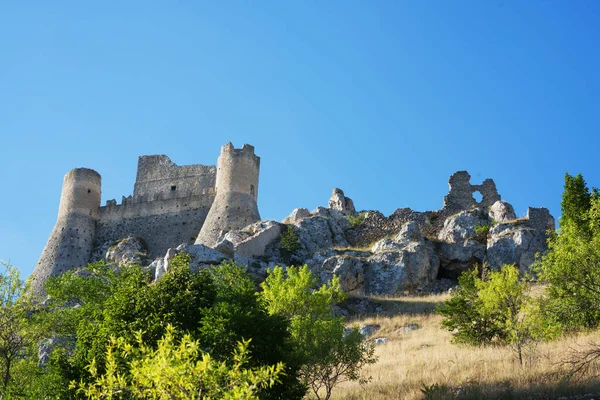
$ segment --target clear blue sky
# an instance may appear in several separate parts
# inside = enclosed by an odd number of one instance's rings
[[[262,158],[258,206],[264,219],[281,219],[295,208],[326,205],[333,187],[341,187],[360,209],[377,209],[388,215],[399,206],[422,210],[441,208],[451,172],[468,169],[474,184],[493,177],[503,198],[513,204],[518,214],[524,214],[528,206],[547,206],[558,216],[564,172],[582,173],[590,185],[600,186],[600,168],[597,161],[600,121],[600,4],[596,1],[239,1],[184,2],[180,1],[73,2],[55,1],[0,1],[0,183],[0,258],[15,264],[29,276],[55,222],[63,175],[74,167],[91,167],[102,174],[102,201],[132,194],[138,155],[165,153],[177,164],[214,164],[223,143],[253,144]]]

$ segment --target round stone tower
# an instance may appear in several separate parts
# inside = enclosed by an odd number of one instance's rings
[[[216,182],[215,186],[216,196],[195,243],[215,247],[218,237],[231,230],[242,228],[260,220],[257,203],[260,158],[254,154],[254,147],[245,143],[241,149],[235,149],[231,142],[223,146],[217,163]]]
[[[95,225],[98,218],[101,194],[101,176],[94,170],[83,168],[77,168],[70,171],[65,175],[62,190],[57,221],[48,241],[32,274],[32,291],[35,296],[43,296],[45,292],[43,286],[48,277],[73,269],[87,265],[90,259],[95,232]]]

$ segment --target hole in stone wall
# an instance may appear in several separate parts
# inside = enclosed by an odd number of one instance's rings
[[[89,189],[88,188],[87,193],[91,193],[91,190]]]
[[[174,192],[176,191],[176,185],[172,185],[171,187],[171,191]]]
[[[474,191],[473,193],[473,197],[477,203],[480,203],[482,201],[483,197],[483,195],[478,191]]]
[[[253,184],[252,186],[251,184],[250,189],[250,193],[253,197],[254,195],[255,189]]]

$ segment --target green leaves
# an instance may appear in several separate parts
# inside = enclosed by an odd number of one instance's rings
[[[376,362],[373,345],[365,343],[363,338],[357,330],[353,330],[346,335],[343,318],[333,316],[332,307],[346,297],[340,286],[339,277],[334,277],[328,284],[318,287],[316,279],[306,265],[299,268],[291,267],[275,267],[261,285],[263,290],[259,295],[261,302],[271,315],[282,315],[290,321],[289,329],[295,350],[301,362],[300,376],[305,385],[309,387],[317,398],[329,399],[335,385],[347,380],[360,380],[360,371],[364,365]],[[325,395],[321,394],[320,389],[324,389]]]
[[[239,342],[232,356],[232,365],[216,361],[207,353],[200,349],[200,343],[187,334],[182,337],[180,341],[176,341],[177,331],[172,325],[168,325],[165,334],[158,342],[156,347],[145,344],[141,332],[136,333],[136,342],[133,346],[122,337],[116,338],[112,337],[107,349],[106,373],[100,374],[93,360],[87,368],[94,379],[91,383],[72,383],[72,387],[77,389],[78,393],[92,399],[119,399],[123,398],[168,400],[179,399],[207,399],[258,400],[258,392],[263,388],[269,388],[279,382],[284,368],[283,363],[255,368],[247,368],[250,358],[248,347],[251,340]],[[126,367],[129,373],[125,374],[119,372],[118,358],[128,361]]]

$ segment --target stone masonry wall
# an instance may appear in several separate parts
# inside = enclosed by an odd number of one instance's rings
[[[207,166],[199,164],[179,166],[174,163],[165,155],[139,156],[137,173],[133,196],[135,198],[139,198],[149,201],[156,200],[157,196],[164,195],[170,193],[175,197],[183,198],[187,197],[191,194],[198,195],[212,191],[215,186],[216,174],[216,166]]]
[[[205,220],[214,199],[214,195],[208,194],[206,195],[165,199],[160,201],[138,202],[126,201],[125,204],[117,205],[113,203],[100,208],[100,218],[96,225],[96,236],[95,245],[98,246],[108,241],[118,240],[128,236],[137,236],[143,238],[147,244],[150,257],[158,257],[164,255],[167,249],[183,243],[193,243]]]

